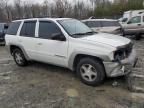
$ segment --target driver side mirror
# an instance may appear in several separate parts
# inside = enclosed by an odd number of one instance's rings
[[[52,37],[52,40],[65,41],[66,41],[66,40],[65,36],[61,33],[54,33],[56,34],[52,34],[51,39]]]

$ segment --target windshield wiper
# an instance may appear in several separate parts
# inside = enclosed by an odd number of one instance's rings
[[[77,37],[77,35],[82,36],[89,35],[91,35],[97,32],[91,31],[83,33],[78,33],[72,34],[72,36]]]
[[[95,32],[91,31],[88,31],[90,32],[80,33],[76,33],[71,35],[84,35],[93,34]]]
[[[71,34],[74,35],[85,35],[85,33],[74,33],[76,34]]]
[[[91,31],[89,32],[84,33],[87,35],[89,35],[90,33],[90,35],[95,33],[97,32]]]

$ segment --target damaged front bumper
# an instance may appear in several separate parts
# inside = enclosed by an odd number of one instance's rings
[[[125,59],[118,62],[103,62],[104,64],[106,73],[108,77],[113,77],[122,76],[127,74],[130,73],[132,68],[136,66],[138,60],[137,55],[135,50],[133,49],[131,53],[128,58]]]

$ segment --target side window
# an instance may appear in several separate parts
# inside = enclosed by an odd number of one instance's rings
[[[16,22],[12,22],[9,27],[7,31],[7,34],[12,35],[16,35],[19,27],[21,23],[20,21]]]
[[[101,24],[102,22],[102,27],[109,27],[113,25],[113,22],[109,21],[102,21]]]
[[[136,23],[140,23],[141,21],[141,16],[138,16],[131,18],[128,23],[129,24]]]
[[[61,33],[61,31],[55,23],[47,21],[40,21],[39,24],[39,37],[45,39],[51,39],[51,36],[54,34]]]
[[[9,25],[8,27],[8,24],[5,24],[4,27],[4,29],[8,29]]]
[[[88,26],[88,22],[86,21],[82,22]]]
[[[100,21],[88,21],[87,24],[90,28],[97,27],[101,27]]]
[[[35,31],[36,21],[25,21],[22,27],[20,34],[20,36],[33,37],[35,37]]]
[[[101,24],[102,22],[102,27],[107,27],[120,26],[119,22],[117,21],[102,21]]]

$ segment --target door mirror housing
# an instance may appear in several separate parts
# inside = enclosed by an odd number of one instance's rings
[[[52,35],[52,40],[65,41],[66,41],[66,40],[65,36],[61,33],[56,33]]]

